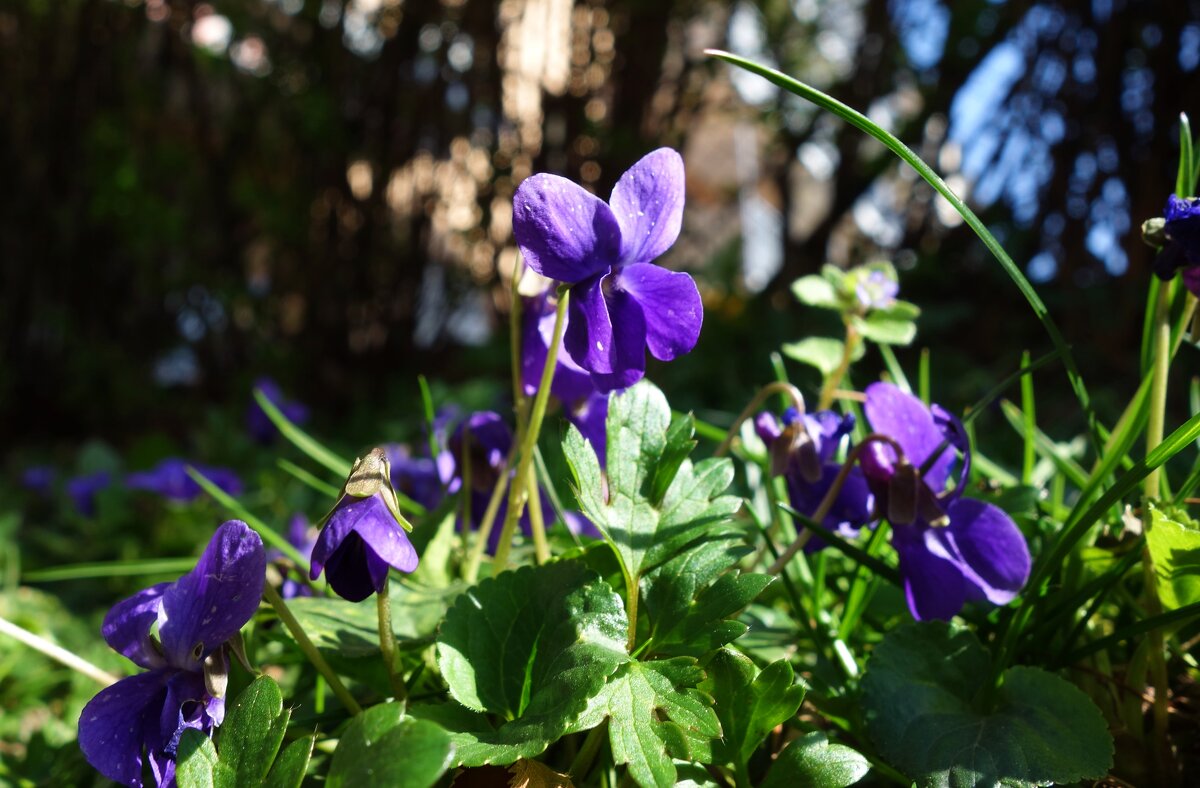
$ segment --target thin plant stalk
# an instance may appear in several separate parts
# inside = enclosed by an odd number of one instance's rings
[[[837,389],[848,372],[853,360],[853,356],[861,340],[858,332],[848,320],[845,320],[845,338],[842,355],[838,366],[833,373],[826,377],[823,382],[818,402],[818,410],[827,410],[832,406]]]
[[[330,688],[346,709],[354,715],[361,713],[361,707],[349,692],[313,643],[286,603],[274,588],[268,584],[264,586],[264,597],[292,635],[300,649],[328,683]]]
[[[520,441],[518,465],[509,500],[509,504],[498,546],[493,569],[494,576],[500,574],[507,566],[516,527],[525,504],[528,491],[526,480],[531,477],[532,457],[545,415],[554,373],[557,365],[558,349],[564,333],[570,289],[564,288],[559,291],[552,338],[547,351],[547,356],[528,422]]]
[[[395,699],[401,703],[405,703],[407,699],[407,688],[403,679],[396,671],[395,662],[395,639],[391,621],[389,579],[385,578],[382,589],[376,593],[378,627],[381,656],[385,665]]]
[[[0,616],[0,633],[8,636],[71,669],[91,679],[105,688],[117,682],[118,678],[71,652],[5,619]]]
[[[537,486],[536,469],[531,464],[526,479],[526,494],[529,498],[527,502],[535,551],[536,564],[545,564],[550,558],[550,552],[546,532],[544,514]]]
[[[513,452],[510,451],[496,481],[475,537],[475,541],[468,556],[463,572],[464,580],[473,584],[476,580],[500,504],[507,489],[513,460]],[[469,490],[463,493],[470,495]]]
[[[725,438],[715,451],[714,456],[719,457],[728,451],[741,426],[772,394],[779,393],[789,397],[794,405],[802,415],[805,411],[805,405],[803,396],[796,387],[785,381],[774,381],[763,386],[740,413],[728,430]]]

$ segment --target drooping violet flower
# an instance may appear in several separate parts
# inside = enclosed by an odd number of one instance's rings
[[[383,590],[391,567],[406,573],[415,571],[420,560],[406,532],[407,522],[400,513],[391,484],[391,467],[384,449],[376,448],[356,461],[335,507],[323,521],[312,555],[310,578],[316,580],[324,570],[329,584],[337,594],[350,601],[357,602]]]
[[[224,646],[254,614],[264,589],[265,555],[261,538],[242,521],[229,521],[219,527],[193,570],[176,581],[152,586],[115,605],[106,617],[101,630],[108,645],[148,671],[125,678],[98,693],[84,708],[79,721],[79,744],[86,758],[104,777],[129,786],[143,785],[143,762],[148,760],[155,785],[174,785],[176,747],[185,729],[194,728],[209,736],[224,719],[224,691],[228,663]]]
[[[1192,294],[1200,296],[1200,197],[1182,198],[1172,194],[1165,205],[1161,230],[1161,251],[1154,263],[1154,273],[1162,279],[1169,280],[1181,269],[1184,285]]]
[[[307,406],[299,402],[286,400],[280,387],[274,380],[268,377],[261,377],[255,381],[254,387],[262,391],[266,398],[282,412],[291,423],[302,424],[308,421],[309,411]],[[252,439],[261,444],[270,444],[279,434],[274,424],[253,397],[247,407],[245,419],[246,427]]]
[[[311,556],[316,543],[317,531],[309,525],[307,517],[301,513],[295,513],[290,520],[286,534],[286,539],[302,556],[311,560]],[[280,589],[280,596],[287,599],[303,596],[312,596],[313,590],[306,583],[300,582],[285,574]],[[292,567],[283,552],[275,547],[266,552],[268,562],[281,562],[288,567]]]
[[[108,471],[99,471],[74,477],[66,481],[66,490],[76,509],[82,516],[90,518],[96,516],[96,498],[99,492],[108,487],[112,481],[112,474]]]
[[[681,228],[685,181],[682,158],[674,151],[665,147],[649,153],[620,177],[607,203],[562,177],[541,173],[524,180],[514,196],[513,233],[528,265],[543,276],[573,285],[564,345],[575,364],[590,373],[598,389],[609,391],[629,386],[644,376],[646,351],[666,362],[690,351],[698,340],[704,312],[696,284],[687,273],[673,272],[652,263],[674,243]]]
[[[916,619],[950,619],[968,602],[985,600],[1001,606],[1012,600],[1024,585],[1030,572],[1030,555],[1024,537],[1010,517],[996,506],[962,496],[969,469],[969,444],[960,422],[937,405],[927,407],[917,398],[888,383],[876,383],[866,388],[865,414],[874,432],[893,438],[905,455],[899,458],[890,446],[874,442],[861,460],[868,482],[877,497],[879,513],[890,521],[909,608]],[[956,464],[958,481],[953,489],[946,489]]]
[[[57,471],[51,466],[38,465],[26,468],[21,474],[21,486],[41,497],[50,497],[57,478]]]
[[[392,443],[383,446],[391,467],[391,480],[394,490],[404,495],[429,510],[434,509],[442,500],[443,492],[436,464],[433,458],[414,456],[408,446]]]
[[[438,465],[443,483],[450,494],[462,493],[470,498],[470,529],[479,529],[494,488],[506,466],[506,460],[513,443],[512,432],[499,414],[489,411],[475,412],[459,423],[445,443],[446,450],[439,454]],[[506,492],[497,509],[498,514],[488,537],[488,551],[493,554],[498,546],[501,530],[498,526],[507,510],[508,496]],[[600,536],[591,521],[581,517],[568,517],[565,524],[573,533]],[[528,538],[533,532],[527,508],[519,520],[520,529]],[[549,496],[539,489],[539,495],[543,513],[552,512]]]
[[[184,503],[193,501],[203,494],[203,488],[186,472],[189,466],[193,467],[200,473],[229,495],[236,496],[242,492],[242,483],[232,470],[193,463],[180,458],[166,458],[152,469],[128,474],[124,483],[130,489],[152,492],[173,501]]]
[[[760,413],[755,422],[756,431],[767,446],[772,460],[772,472],[784,475],[792,507],[807,516],[816,513],[842,470],[842,464],[836,461],[835,454],[841,442],[853,429],[855,421],[852,415],[841,416],[831,410],[801,416],[793,407],[783,413],[782,423],[771,413]],[[861,470],[855,465],[849,469],[841,487],[821,522],[822,527],[849,538],[873,519],[874,497]],[[811,552],[819,549],[825,545],[818,537],[806,542],[806,550]]]
[[[555,371],[552,379],[551,392],[562,404],[565,418],[577,427],[592,446],[603,467],[606,455],[606,420],[611,392],[597,389],[591,374],[576,364],[560,343]],[[522,384],[526,397],[536,395],[554,331],[555,309],[547,293],[525,300],[523,312],[522,361]]]

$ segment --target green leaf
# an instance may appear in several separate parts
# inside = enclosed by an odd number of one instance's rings
[[[733,464],[726,458],[710,458],[694,464],[688,459],[678,460],[671,447],[683,444],[680,428],[671,429],[671,412],[661,391],[645,380],[612,398],[607,419],[607,480],[600,468],[596,455],[577,429],[571,427],[564,442],[564,450],[578,489],[578,498],[585,514],[595,523],[618,554],[627,577],[636,581],[645,569],[669,559],[700,534],[728,520],[741,504],[737,497],[721,495],[733,479]],[[656,503],[653,484],[659,469],[679,463],[664,494]]]
[[[275,681],[267,676],[260,676],[240,694],[229,710],[219,733],[219,750],[221,762],[236,772],[236,781],[239,786],[253,786],[261,783],[276,758],[290,718],[290,711],[284,709],[281,691]]]
[[[628,657],[625,648],[627,622],[622,601],[605,581],[578,561],[564,561],[536,567],[525,567],[485,580],[465,592],[447,614],[437,637],[437,662],[455,700],[475,712],[496,715],[505,721],[492,730],[485,719],[457,717],[469,724],[459,727],[449,722],[458,751],[456,763],[464,765],[503,764],[540,754],[549,744],[562,736],[585,710],[590,699],[601,691],[605,682]]]
[[[870,762],[861,754],[846,745],[829,743],[824,733],[814,732],[790,743],[781,751],[761,784],[760,788],[791,788],[802,785],[812,788],[845,788],[861,780],[870,769]]]
[[[775,661],[760,672],[748,657],[732,649],[723,649],[717,653],[707,666],[708,677],[701,687],[710,693],[716,702],[716,711],[724,733],[723,740],[714,746],[714,756],[719,762],[734,766],[744,766],[772,730],[795,715],[804,699],[806,688],[796,682],[792,668],[786,660]]]
[[[784,354],[794,360],[816,368],[825,376],[833,374],[841,364],[845,346],[841,340],[823,337],[809,337],[798,342],[784,344],[781,349]],[[859,342],[855,347],[850,361],[856,361],[862,358],[866,350]]]
[[[195,729],[188,729],[183,734],[178,745],[176,761],[176,782],[180,788],[234,788],[238,785],[235,772],[220,762],[213,742],[203,733]]]
[[[662,455],[656,465],[651,488],[650,501],[656,505],[660,504],[683,463],[698,443],[693,437],[695,432],[694,418],[689,414],[674,419],[667,431],[666,442]]]
[[[263,784],[264,788],[299,788],[306,773],[316,739],[310,735],[293,742],[283,749]]]
[[[449,767],[453,759],[454,749],[450,735],[436,723],[404,716],[404,703],[394,702],[371,707],[354,718],[342,736],[334,753],[325,785],[331,788],[346,786],[379,785],[391,788],[428,788],[436,783]]]
[[[1151,521],[1146,531],[1146,540],[1154,565],[1160,599],[1165,610],[1171,610],[1200,601],[1200,532],[1191,521],[1186,523],[1171,519],[1159,509],[1153,508],[1151,512]]]
[[[884,758],[922,786],[1034,786],[1102,778],[1112,764],[1113,742],[1100,711],[1082,691],[1054,674],[1032,667],[1014,667],[1006,670],[990,710],[976,707],[990,676],[988,655],[969,631],[957,630],[942,622],[905,625],[889,633],[875,650],[862,681],[863,702],[870,734]]]
[[[722,736],[721,725],[712,707],[712,698],[694,687],[704,678],[704,673],[691,658],[677,658],[647,662],[628,662],[620,669],[590,706],[588,712],[575,730],[584,730],[610,718],[609,737],[614,763],[628,764],[630,776],[641,786],[671,786],[675,784],[677,773],[673,758],[691,761],[707,761],[711,759],[711,740]]]
[[[917,329],[914,321],[910,318],[896,315],[892,309],[873,311],[864,318],[855,317],[852,324],[864,338],[881,344],[898,345],[909,345],[915,337]]]
[[[798,301],[807,305],[825,309],[840,310],[841,306],[837,291],[833,283],[821,275],[809,275],[796,280],[791,287],[792,292]]]
[[[377,654],[379,649],[377,611],[374,602],[352,603],[341,599],[322,597],[298,597],[288,601],[289,607],[313,642],[318,648],[348,657],[359,657]],[[443,589],[415,588],[403,583],[392,582],[390,586],[393,630],[401,644],[432,636],[451,602],[462,590],[461,585]]]

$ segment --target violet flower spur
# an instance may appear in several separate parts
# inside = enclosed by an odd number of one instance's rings
[[[608,203],[573,183],[556,175],[538,174],[523,181],[514,196],[513,233],[528,265],[541,275],[573,285],[564,345],[574,363],[591,374],[596,385],[602,392],[625,387],[644,377],[646,349],[658,360],[669,361],[692,350],[698,340],[704,311],[697,287],[689,275],[652,265],[677,239],[682,221],[685,180],[682,158],[675,151],[663,147],[646,155],[619,178]]]
[[[855,418],[848,414],[843,416],[831,411],[800,415],[793,407],[783,413],[782,425],[772,413],[760,413],[755,420],[756,432],[768,447],[772,461],[772,473],[784,475],[791,506],[805,515],[811,515],[819,509],[843,468],[834,456],[842,440],[853,430]],[[830,508],[822,519],[821,526],[842,536],[852,537],[865,525],[873,519],[874,497],[860,468],[850,468]],[[806,552],[814,552],[825,545],[818,537],[813,537],[805,545]]]
[[[606,455],[606,421],[610,396],[614,392],[598,390],[589,373],[574,362],[560,345],[550,391],[562,403],[565,418],[579,429],[585,439],[590,442],[603,467]],[[532,397],[536,394],[553,336],[556,313],[547,293],[537,297],[526,299],[523,311],[521,371],[524,395]],[[566,325],[570,325],[569,314]]]
[[[1178,270],[1182,269],[1182,279],[1186,288],[1194,295],[1200,296],[1200,198],[1182,198],[1171,194],[1164,209],[1161,238],[1162,248],[1154,263],[1154,273],[1163,280],[1170,280]]]
[[[175,753],[181,734],[190,727],[209,735],[223,721],[225,709],[224,688],[228,662],[223,647],[255,613],[264,590],[265,554],[260,537],[244,523],[230,520],[219,527],[193,570],[176,581],[152,586],[115,605],[106,617],[101,630],[108,645],[148,671],[122,679],[98,693],[84,708],[79,721],[79,744],[86,758],[104,777],[129,786],[143,786],[143,763],[148,761],[155,785],[174,785]]]
[[[352,602],[358,602],[383,589],[391,567],[403,572],[414,572],[420,560],[407,535],[407,522],[400,513],[390,481],[390,464],[384,449],[377,448],[356,460],[335,507],[325,518],[312,553],[310,578],[316,580],[324,570],[329,584],[338,595]]]
[[[994,505],[961,496],[969,470],[969,446],[961,422],[935,404],[927,407],[917,398],[888,383],[876,383],[866,388],[865,413],[873,431],[892,438],[904,451],[899,457],[890,446],[873,443],[862,459],[863,470],[878,502],[878,513],[890,521],[909,608],[915,619],[949,619],[958,613],[966,602],[986,600],[1000,606],[1012,600],[1028,580],[1031,558],[1024,537],[1009,515]],[[951,490],[946,489],[959,454],[957,485]]]

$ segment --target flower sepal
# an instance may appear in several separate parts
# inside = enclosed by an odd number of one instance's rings
[[[400,511],[394,489],[391,482],[391,468],[389,460],[384,448],[376,447],[362,457],[356,459],[337,502],[330,513],[320,523],[321,528],[341,505],[347,496],[359,499],[377,497],[383,502],[398,524],[407,532],[412,532],[413,526]]]

